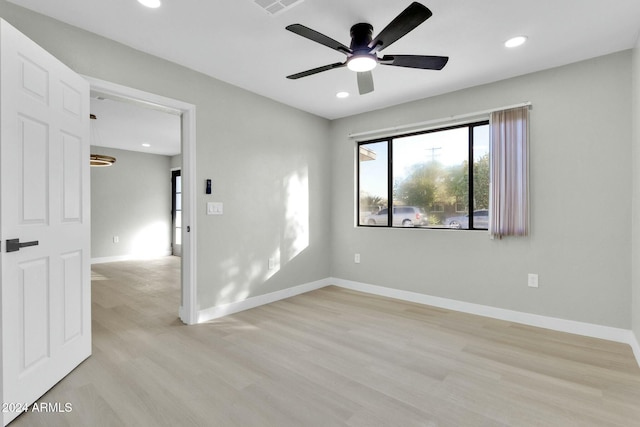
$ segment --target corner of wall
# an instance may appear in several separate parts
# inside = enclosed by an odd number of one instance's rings
[[[632,61],[632,104],[631,109],[632,125],[632,175],[633,181],[632,186],[633,190],[632,195],[632,240],[631,263],[632,272],[631,295],[632,330],[635,341],[634,352],[640,365],[640,319],[640,263],[636,262],[640,257],[640,144],[640,93],[640,33],[633,52]]]

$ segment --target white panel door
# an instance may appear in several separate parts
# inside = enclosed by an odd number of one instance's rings
[[[0,20],[0,220],[1,350],[2,380],[0,395],[2,402],[12,404],[30,404],[35,401],[91,354],[89,180],[89,84],[59,61],[4,21]],[[3,411],[3,426],[20,413]]]

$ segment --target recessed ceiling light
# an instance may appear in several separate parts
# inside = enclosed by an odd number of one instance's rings
[[[345,98],[349,97],[350,94],[349,93],[345,91],[341,91],[341,92],[336,93],[336,97],[339,98]]]
[[[149,8],[157,8],[161,6],[161,0],[138,0],[139,3]]]
[[[151,144],[147,143],[143,143],[142,145],[143,147],[147,147],[147,148],[151,146]]]
[[[506,47],[511,48],[517,47],[522,45],[527,41],[527,37],[525,36],[516,36],[506,41],[505,44]]]

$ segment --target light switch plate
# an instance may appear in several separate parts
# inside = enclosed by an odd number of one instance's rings
[[[223,213],[223,203],[221,202],[208,202],[207,205],[207,215],[222,215]]]

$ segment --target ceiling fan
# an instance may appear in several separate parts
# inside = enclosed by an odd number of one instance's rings
[[[376,38],[372,38],[373,28],[369,23],[359,23],[352,26],[350,32],[351,40],[350,48],[327,36],[300,24],[293,24],[286,27],[289,31],[345,54],[347,58],[345,62],[334,63],[287,76],[288,79],[297,79],[330,70],[345,67],[357,72],[357,81],[360,95],[372,92],[374,88],[373,79],[371,71],[377,64],[422,69],[441,70],[446,64],[449,58],[442,56],[404,55],[385,55],[380,58],[376,53],[385,49],[411,31],[432,16],[432,12],[422,4],[413,2],[381,31]]]

